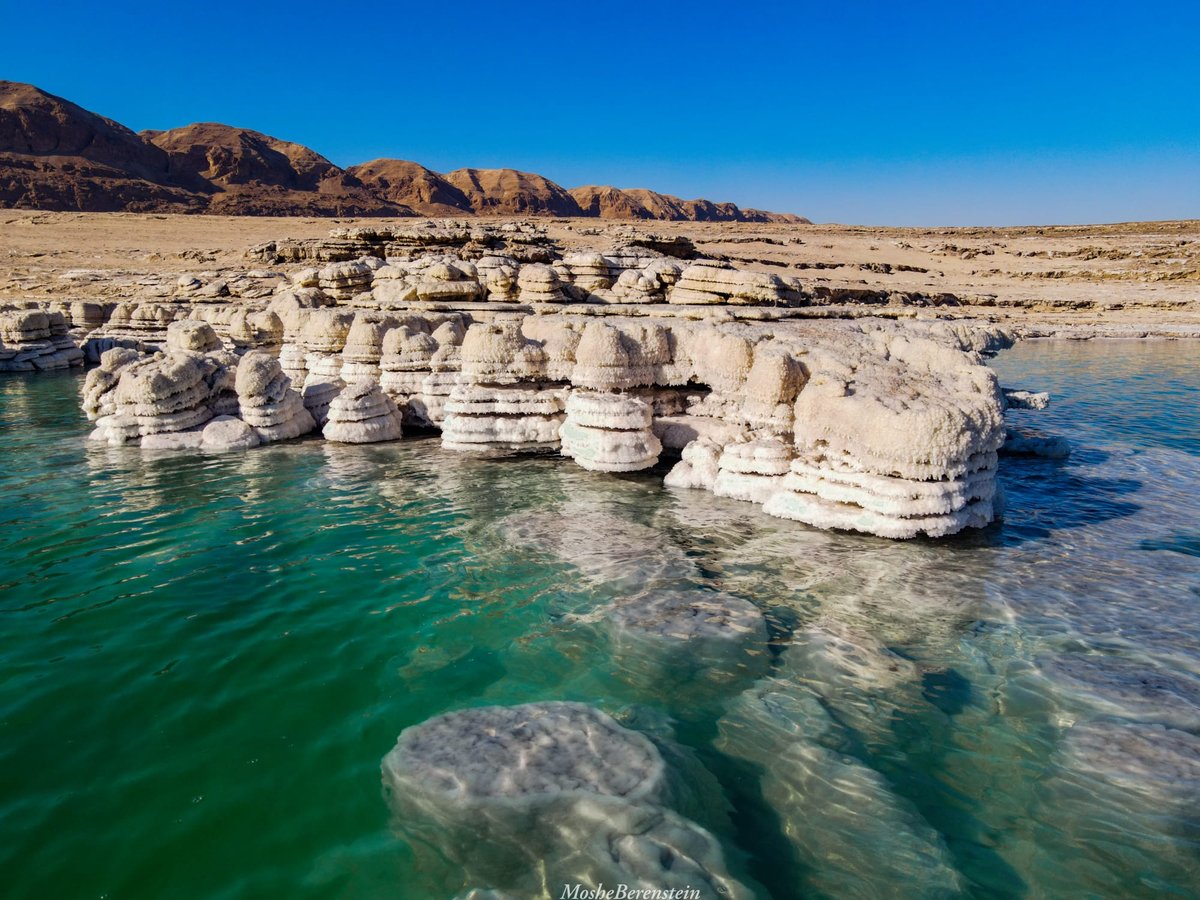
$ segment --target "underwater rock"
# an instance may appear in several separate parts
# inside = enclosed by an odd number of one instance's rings
[[[1157,723],[1176,729],[1200,729],[1200,679],[1113,655],[1078,652],[1066,652],[1054,655],[1043,655],[1037,659],[1037,667],[1050,690],[1070,702],[1089,707],[1102,714],[1148,723]]]

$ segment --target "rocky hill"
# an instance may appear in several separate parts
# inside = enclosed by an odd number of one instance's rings
[[[140,133],[30,85],[0,80],[0,208],[95,211],[182,212],[234,215],[310,216],[407,216],[522,215],[694,221],[807,222],[797,216],[744,209],[730,203],[682,199],[648,190],[590,186],[568,190],[541,175],[509,169],[459,169],[443,175],[408,160],[382,159],[343,169],[307,147],[247,129],[215,123],[199,123],[165,131],[148,130]]]

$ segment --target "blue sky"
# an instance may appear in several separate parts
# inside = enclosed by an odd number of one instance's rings
[[[641,188],[806,214],[817,221],[924,225],[1089,222],[1200,217],[1200,3],[920,3],[751,3],[525,3],[317,4],[32,3],[0,0],[0,78],[30,82],[139,130],[218,120],[309,145],[342,166],[386,155],[416,160],[436,170],[505,166],[538,172],[570,188],[587,182]]]

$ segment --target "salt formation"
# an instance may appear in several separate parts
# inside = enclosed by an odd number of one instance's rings
[[[1061,697],[1073,706],[1080,706],[1098,713],[1142,722],[1157,723],[1173,728],[1194,730],[1200,728],[1200,679],[1117,656],[1073,652],[1043,656],[1037,660],[1037,667],[1045,680],[1047,689]]]
[[[281,349],[284,337],[284,327],[281,318],[271,310],[249,311],[240,309],[233,312],[228,327],[230,340],[236,352],[244,353],[254,349],[265,349],[278,353]]]
[[[566,419],[561,428],[562,453],[587,470],[607,472],[631,472],[653,467],[663,447],[650,427],[652,410],[644,401],[617,395],[577,391],[569,395],[566,406]]]
[[[401,437],[401,416],[395,404],[373,379],[352,381],[329,404],[326,422],[323,429],[324,437],[328,440],[343,443],[370,443],[397,440]]]
[[[798,305],[803,299],[795,284],[786,283],[777,276],[739,270],[727,263],[710,260],[699,260],[684,269],[668,295],[668,301],[673,304],[732,304],[777,306]]]
[[[305,405],[319,426],[324,426],[327,417],[329,405],[345,385],[341,378],[341,360],[339,354],[345,345],[352,319],[348,313],[322,309],[310,312],[301,333],[301,346],[305,352],[305,364],[307,373],[303,384],[302,397]]]
[[[853,369],[840,362],[817,370],[797,398],[795,423],[797,454],[783,488],[763,506],[767,513],[821,527],[862,531],[892,538],[910,538],[922,533],[934,537],[988,524],[994,516],[996,452],[1004,438],[1002,403],[994,374],[964,355],[928,340],[894,335],[874,357],[866,357]]]
[[[761,504],[766,502],[784,483],[793,454],[790,446],[777,438],[758,438],[750,441],[731,443],[724,448],[718,462],[718,471],[712,490],[715,495]]]
[[[539,389],[500,385],[463,385],[455,387],[445,405],[445,417],[442,423],[442,447],[453,450],[481,452],[507,451],[511,452],[553,449],[559,446],[558,432],[563,421],[563,391],[555,388]]]
[[[240,418],[253,429],[261,443],[296,438],[315,429],[315,422],[277,360],[263,349],[246,353],[238,364],[235,381]]]
[[[32,310],[0,312],[0,372],[12,372],[62,369],[83,365],[84,355],[69,333],[69,325],[61,312],[47,312]]]
[[[356,262],[334,263],[320,270],[317,277],[320,289],[337,300],[349,300],[359,293],[370,290],[374,269],[366,260]]]
[[[515,302],[518,297],[519,288],[517,278],[521,263],[510,257],[489,255],[481,258],[476,262],[477,273],[487,295],[486,299],[495,302]]]
[[[473,302],[481,299],[482,289],[475,277],[474,271],[464,271],[465,263],[437,263],[425,269],[415,287],[419,300],[456,303]]]
[[[785,349],[765,341],[754,348],[751,365],[742,388],[741,420],[754,429],[790,438],[794,427],[794,406],[796,399],[807,378],[801,364]]]
[[[565,885],[626,884],[630,890],[694,889],[703,898],[750,897],[750,892],[727,873],[719,844],[707,831],[670,809],[673,782],[659,751],[646,737],[622,727],[602,712],[578,703],[549,702],[510,707],[483,707],[439,716],[405,730],[383,761],[383,778],[399,826],[416,847],[430,847],[469,884],[485,884],[525,896],[560,896]]]
[[[356,314],[348,331],[341,355],[342,364],[338,376],[346,383],[367,379],[378,380],[381,374],[380,363],[382,355],[382,343],[388,331],[396,326],[396,320],[386,315],[374,312],[362,312]]]
[[[1064,764],[1074,771],[1093,775],[1104,782],[1132,792],[1150,795],[1158,803],[1169,807],[1179,805],[1191,809],[1196,797],[1200,795],[1200,736],[1159,725],[1099,720],[1075,725],[1068,731],[1062,750]]]
[[[702,685],[723,685],[760,676],[768,663],[766,621],[757,607],[748,601],[722,592],[680,589],[654,590],[618,601],[608,617],[612,637],[614,669],[626,678],[658,689],[687,686],[690,691]]]
[[[719,472],[719,460],[722,454],[722,445],[708,438],[699,438],[686,444],[682,450],[681,461],[674,466],[664,479],[664,486],[675,488],[714,490]]]
[[[522,266],[518,272],[517,281],[519,291],[518,298],[519,302],[528,304],[541,303],[560,304],[566,302],[567,298],[563,291],[558,273],[549,266],[535,263]]]
[[[200,426],[214,416],[206,402],[210,391],[205,379],[211,370],[201,357],[178,353],[157,356],[132,363],[120,371],[113,399],[115,413],[97,419],[91,439],[116,445],[152,435],[185,432]]]
[[[115,414],[116,410],[115,389],[120,379],[120,374],[126,367],[142,358],[141,354],[135,350],[124,348],[113,348],[101,354],[99,366],[87,372],[84,383],[82,408],[90,421],[95,421],[101,417]]]
[[[909,803],[894,793],[880,774],[852,757],[838,751],[834,724],[817,699],[795,684],[769,680],[737,697],[719,723],[718,750],[761,767],[761,797],[779,818],[782,830],[802,866],[803,888],[823,896],[872,898],[899,896],[903,885],[919,885],[921,897],[956,897],[963,888],[942,838]]]
[[[577,289],[580,295],[579,299],[585,299],[594,292],[608,290],[612,285],[608,263],[604,256],[596,252],[581,252],[564,257],[562,265],[573,288]]]
[[[432,372],[432,359],[438,348],[438,342],[429,334],[405,324],[389,330],[384,336],[381,347],[380,370],[380,386],[393,400],[402,412],[405,423],[430,428],[434,423],[425,415],[424,406],[417,395],[421,393],[426,377]]]

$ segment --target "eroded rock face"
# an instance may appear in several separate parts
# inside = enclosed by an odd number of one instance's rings
[[[27,372],[63,369],[84,365],[84,354],[69,333],[69,325],[61,312],[46,312],[34,310],[19,311],[0,311],[0,372]]]
[[[399,440],[402,434],[401,417],[396,406],[389,396],[384,393],[376,381],[367,379],[353,382],[344,388],[329,404],[323,435],[328,440],[343,443],[372,443]]]
[[[622,472],[637,471],[654,466],[663,448],[651,428],[652,411],[649,405],[635,398],[588,392],[574,392],[567,399],[565,420],[561,428],[562,452],[583,468],[603,472]]]
[[[405,730],[383,762],[383,777],[399,830],[418,847],[430,844],[456,868],[465,885],[483,883],[524,896],[559,895],[564,884],[626,883],[632,888],[694,887],[705,897],[749,897],[747,890],[728,875],[718,843],[707,831],[670,809],[671,777],[657,748],[646,737],[622,727],[599,710],[577,703],[549,702],[510,707],[487,707],[446,714]]]

